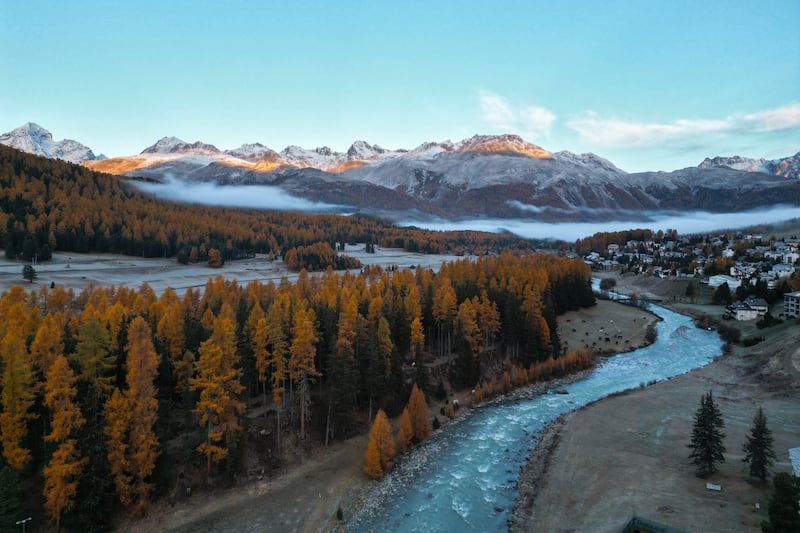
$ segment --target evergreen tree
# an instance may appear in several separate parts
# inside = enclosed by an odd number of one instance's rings
[[[21,502],[18,477],[15,471],[7,466],[3,466],[0,470],[0,533],[17,533],[20,529],[15,525],[15,521],[19,519],[19,515],[21,507]]]
[[[768,510],[769,521],[762,522],[762,533],[795,533],[800,532],[800,479],[782,471],[774,476],[774,491],[769,501]]]
[[[687,445],[692,451],[689,457],[694,465],[698,467],[701,475],[707,475],[714,472],[716,463],[725,461],[723,454],[726,450],[723,444],[724,434],[721,430],[724,426],[721,413],[714,403],[713,396],[710,390],[701,399],[701,403],[695,415],[691,439],[691,443]]]
[[[25,265],[23,268],[22,273],[23,278],[31,283],[37,278],[37,273],[33,266],[29,265]]]
[[[754,419],[752,428],[743,447],[745,453],[744,462],[749,463],[750,469],[750,476],[758,478],[764,481],[768,474],[768,469],[776,458],[773,448],[773,439],[771,431],[767,428],[766,418],[761,407],[759,407]]]

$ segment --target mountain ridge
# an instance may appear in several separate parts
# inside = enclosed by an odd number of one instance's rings
[[[551,152],[514,135],[477,135],[455,142],[424,143],[411,150],[390,150],[366,141],[355,141],[345,153],[323,146],[311,150],[292,145],[279,152],[257,142],[226,151],[200,141],[188,143],[176,137],[164,137],[135,156],[96,161],[86,160],[82,164],[95,170],[166,183],[213,183],[218,186],[257,185],[277,187],[292,195],[316,202],[343,206],[343,210],[373,212],[396,218],[408,216],[435,216],[453,220],[474,217],[531,218],[548,221],[579,220],[607,220],[652,210],[701,210],[712,211],[749,209],[783,203],[800,206],[800,180],[782,177],[796,175],[800,164],[800,154],[779,160],[767,161],[735,157],[706,159],[700,165],[675,171],[628,173],[596,154],[576,154],[567,151]]]

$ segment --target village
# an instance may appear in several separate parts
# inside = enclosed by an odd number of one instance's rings
[[[791,286],[800,256],[800,240],[796,236],[780,239],[757,234],[729,234],[677,237],[676,233],[668,231],[665,235],[659,232],[653,240],[629,240],[621,244],[609,243],[604,254],[595,250],[584,256],[584,260],[595,271],[626,273],[664,278],[675,277],[707,285],[714,293],[714,301],[726,305],[722,318],[740,321],[771,320],[770,305],[784,303],[777,319],[800,317],[800,289]],[[686,296],[692,298],[696,289],[694,282],[687,285]]]

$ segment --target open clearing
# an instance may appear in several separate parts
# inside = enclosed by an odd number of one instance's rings
[[[265,255],[258,255],[254,258],[227,262],[221,269],[210,268],[204,263],[185,265],[179,264],[175,259],[141,258],[111,254],[54,253],[51,260],[34,266],[38,277],[32,285],[22,278],[22,268],[27,263],[19,261],[0,260],[0,293],[15,285],[35,287],[52,284],[78,292],[90,284],[97,286],[124,286],[137,288],[145,282],[159,294],[169,286],[181,294],[189,287],[202,288],[211,277],[222,276],[227,279],[235,279],[241,284],[256,280],[265,283],[269,281],[279,282],[283,276],[295,281],[298,273],[289,271],[281,260],[269,261]],[[386,267],[410,268],[419,266],[437,269],[442,262],[455,260],[456,256],[412,253],[399,249],[375,247],[375,253],[365,253],[365,245],[346,245],[345,254],[357,258],[365,265],[377,264]]]

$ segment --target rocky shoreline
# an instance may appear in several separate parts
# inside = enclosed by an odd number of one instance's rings
[[[509,526],[509,531],[514,533],[528,531],[524,525],[533,522],[533,504],[545,479],[545,475],[549,466],[552,453],[558,445],[560,433],[565,423],[564,418],[568,415],[563,415],[550,423],[539,433],[535,447],[531,453],[525,466],[521,467],[517,483],[518,496],[513,509],[512,516]]]

